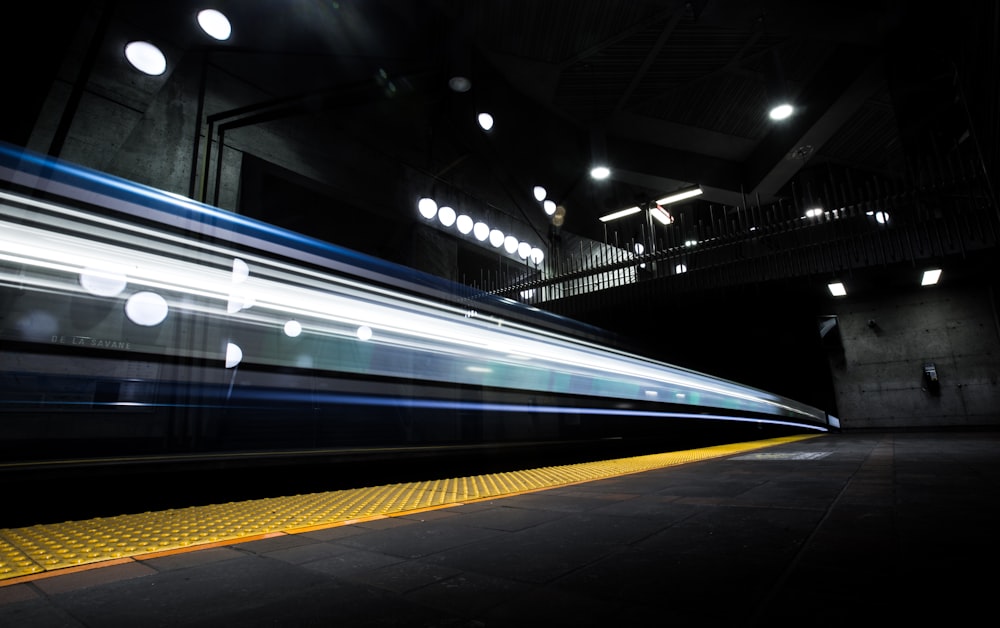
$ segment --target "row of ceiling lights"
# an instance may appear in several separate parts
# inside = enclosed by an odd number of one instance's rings
[[[126,44],[124,51],[125,56],[129,63],[139,71],[152,76],[162,75],[166,70],[167,66],[166,57],[158,47],[148,41],[132,41]],[[219,41],[224,41],[229,39],[232,33],[231,25],[227,17],[222,13],[213,9],[201,10],[197,15],[198,24],[207,35]]]
[[[471,235],[479,242],[488,242],[495,248],[502,248],[509,254],[516,255],[523,260],[529,260],[536,265],[541,264],[545,256],[541,249],[525,241],[518,240],[515,236],[503,233],[500,229],[492,228],[483,221],[477,221],[466,214],[458,214],[452,207],[445,205],[440,207],[434,199],[428,197],[424,197],[418,200],[417,208],[421,216],[429,221],[436,218],[441,225],[446,228],[454,227],[463,235]]]
[[[925,270],[922,275],[920,285],[925,286],[935,285],[939,282],[942,272],[939,268]],[[843,282],[839,281],[835,281],[828,284],[828,289],[833,297],[842,297],[847,295],[847,289]]]

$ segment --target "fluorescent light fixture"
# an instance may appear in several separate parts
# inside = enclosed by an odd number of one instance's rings
[[[602,222],[606,222],[620,218],[637,213],[641,211],[638,206],[627,208],[601,217],[598,219]]]
[[[836,297],[843,296],[847,295],[846,289],[843,283],[839,282],[832,282],[827,286],[831,294]]]
[[[129,63],[138,70],[148,75],[155,76],[163,74],[166,69],[166,61],[165,57],[158,47],[148,42],[142,41],[135,41],[128,43],[125,47],[124,54]]]
[[[659,222],[664,225],[668,225],[673,223],[673,219],[671,215],[660,207],[656,206],[651,209],[651,215]]]
[[[590,172],[591,177],[598,180],[602,180],[608,178],[610,175],[610,169],[605,166],[595,166]]]
[[[921,282],[922,286],[934,285],[938,282],[941,274],[941,269],[932,269],[924,271]]]
[[[690,198],[701,195],[703,192],[699,185],[698,187],[693,188],[680,191],[662,198],[655,202],[659,205],[665,205],[675,203]]]

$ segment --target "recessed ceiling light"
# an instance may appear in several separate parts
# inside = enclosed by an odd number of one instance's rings
[[[590,171],[591,177],[598,180],[602,180],[608,178],[610,175],[610,169],[605,166],[597,166]]]
[[[455,76],[448,80],[449,88],[456,92],[461,93],[468,92],[471,88],[471,81],[467,78],[463,76]]]
[[[217,40],[223,41],[228,40],[232,33],[231,25],[227,17],[219,11],[212,9],[207,9],[199,12],[197,18],[199,24],[205,33]]]
[[[134,41],[127,44],[124,51],[126,58],[133,67],[142,72],[149,75],[154,76],[162,75],[166,69],[166,61],[165,57],[158,47],[148,42],[142,41]]]
[[[936,284],[939,280],[942,272],[941,269],[931,269],[925,271],[922,276],[921,285],[924,286],[932,285]]]
[[[781,104],[771,109],[768,116],[773,120],[782,120],[791,116],[795,109],[789,104]]]

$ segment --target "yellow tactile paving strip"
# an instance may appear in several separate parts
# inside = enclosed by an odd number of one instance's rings
[[[285,534],[472,502],[618,476],[736,454],[819,436],[804,435],[716,446],[699,449],[501,473],[271,498],[17,528],[0,528],[0,586],[74,567],[149,557],[153,555],[228,544],[256,538]]]

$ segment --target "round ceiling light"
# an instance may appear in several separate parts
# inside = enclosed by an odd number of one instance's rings
[[[205,33],[217,40],[223,41],[228,40],[232,32],[231,25],[227,17],[219,11],[212,9],[208,9],[198,12],[197,19],[199,24]]]
[[[142,41],[134,41],[126,44],[124,52],[126,58],[130,64],[138,70],[146,74],[153,76],[162,75],[166,69],[166,61],[165,57],[158,47],[148,42]]]

